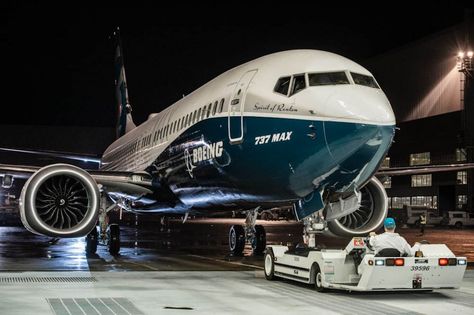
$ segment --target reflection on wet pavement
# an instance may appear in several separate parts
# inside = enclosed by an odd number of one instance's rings
[[[21,227],[0,227],[0,269],[4,271],[36,271],[55,270],[128,271],[201,270],[247,270],[263,267],[263,257],[252,257],[250,246],[246,247],[244,257],[229,257],[228,252],[228,229],[233,224],[243,224],[243,219],[195,219],[182,224],[181,220],[171,220],[164,226],[158,220],[141,220],[136,230],[132,223],[126,221],[122,228],[122,247],[120,255],[111,256],[105,246],[99,246],[97,254],[87,257],[84,250],[85,243],[83,238],[71,239],[62,239],[56,244],[49,244],[50,239],[30,233]],[[411,243],[425,239],[432,243],[446,243],[455,254],[467,256],[469,261],[474,261],[474,230],[432,229],[428,228],[424,236],[418,236],[418,230],[402,228],[397,231]],[[267,233],[267,242],[271,244],[295,244],[301,241],[302,224],[296,222],[276,221],[258,221],[264,225]],[[322,247],[335,248],[344,248],[349,239],[340,239],[323,236],[318,236],[318,242]]]

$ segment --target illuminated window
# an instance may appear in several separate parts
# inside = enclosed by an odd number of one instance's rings
[[[421,152],[423,153],[418,153],[410,154],[410,166],[423,165],[430,164],[430,152]]]
[[[391,177],[387,177],[383,183],[384,187],[387,188],[391,188]]]
[[[432,184],[432,175],[430,174],[426,174],[424,175],[412,175],[411,180],[412,178],[411,185],[413,187],[422,187],[431,186]]]
[[[457,198],[457,209],[463,209],[467,204],[467,195],[458,195]]]
[[[457,148],[456,151],[456,161],[462,162],[460,161],[466,161],[467,159],[466,149],[462,148]]]
[[[390,157],[387,156],[383,161],[381,167],[388,168],[390,168]]]
[[[412,196],[411,199],[411,205],[416,206],[423,206],[429,208],[437,208],[433,206],[433,197],[431,196]]]
[[[466,185],[467,183],[467,171],[458,171],[457,174],[457,184],[460,185]]]
[[[404,205],[410,205],[410,197],[392,197],[392,208],[398,209],[402,209]]]

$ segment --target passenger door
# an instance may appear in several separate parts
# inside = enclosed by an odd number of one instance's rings
[[[230,102],[228,108],[228,131],[229,139],[231,144],[237,144],[242,142],[244,137],[243,124],[243,116],[245,100],[247,92],[249,86],[258,69],[247,71],[241,78],[235,87],[233,92],[231,95]]]

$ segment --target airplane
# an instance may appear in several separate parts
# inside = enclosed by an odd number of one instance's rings
[[[115,86],[118,105],[117,139],[102,154],[99,170],[85,170],[69,164],[54,164],[43,167],[0,164],[0,175],[24,176],[28,179],[20,194],[20,213],[23,224],[31,232],[57,238],[86,236],[88,253],[95,253],[99,239],[103,238],[111,254],[117,254],[120,249],[120,230],[117,224],[107,224],[110,212],[116,210],[133,212],[182,215],[185,221],[189,214],[205,216],[221,212],[245,212],[245,226],[233,225],[229,232],[229,246],[232,254],[241,255],[247,241],[255,254],[261,253],[266,247],[265,229],[255,221],[260,210],[292,207],[298,220],[304,222],[304,235],[309,244],[314,244],[315,234],[322,232],[337,236],[364,235],[380,227],[387,215],[388,201],[384,187],[375,175],[393,140],[395,132],[395,117],[388,99],[371,73],[359,64],[337,54],[316,50],[288,50],[264,56],[227,71],[158,113],[152,113],[144,123],[136,127],[132,118],[119,33],[117,29]]]

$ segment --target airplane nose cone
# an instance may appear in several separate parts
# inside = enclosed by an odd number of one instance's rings
[[[383,91],[379,89],[371,88],[362,86],[354,85],[338,91],[329,96],[326,102],[327,108],[331,110],[335,118],[344,118],[352,120],[357,120],[363,123],[382,125],[395,125],[395,117],[391,105]]]

